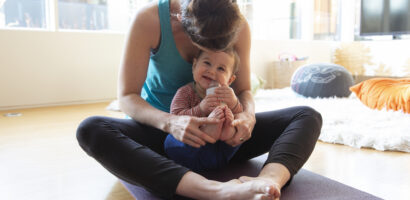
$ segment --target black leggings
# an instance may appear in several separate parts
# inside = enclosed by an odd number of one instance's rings
[[[155,128],[142,124],[131,119],[122,119],[94,116],[86,119],[79,126],[77,132],[77,138],[81,147],[109,171],[118,177],[132,184],[141,185],[161,197],[170,198],[175,194],[176,188],[180,180],[189,169],[177,164],[165,156],[163,143],[168,133]],[[322,122],[321,115],[310,107],[300,106],[256,114],[256,123],[251,138],[243,143],[230,162],[236,162],[245,161],[263,154],[269,152],[268,158],[265,163],[280,163],[287,167],[292,177],[306,162],[313,150],[320,133]]]

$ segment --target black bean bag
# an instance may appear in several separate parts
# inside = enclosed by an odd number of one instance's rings
[[[301,95],[305,97],[310,97],[314,98],[318,97],[322,98],[333,97],[347,97],[352,93],[349,89],[354,83],[352,75],[343,67],[339,65],[327,63],[317,63],[315,64],[309,64],[301,67],[296,71],[294,73],[291,80],[291,86],[292,90]]]

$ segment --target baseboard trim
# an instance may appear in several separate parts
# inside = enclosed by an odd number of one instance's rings
[[[45,107],[60,106],[73,105],[88,104],[105,102],[109,102],[114,100],[116,99],[110,98],[109,99],[105,99],[89,100],[72,101],[60,102],[54,102],[39,104],[20,105],[4,106],[0,106],[0,111],[13,110],[23,109],[34,108]]]

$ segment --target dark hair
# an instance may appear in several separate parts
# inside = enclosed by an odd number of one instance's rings
[[[211,50],[222,50],[229,47],[228,46],[235,37],[242,19],[242,16],[239,10],[238,5],[231,0],[184,0],[181,5],[181,21],[185,31],[193,42]]]
[[[240,57],[239,56],[234,48],[229,48],[225,49],[221,52],[224,52],[232,56],[233,56],[234,60],[233,68],[232,71],[232,75],[236,74],[239,70],[240,61]],[[203,50],[199,50],[196,56],[196,59],[200,59],[199,58],[204,52]]]

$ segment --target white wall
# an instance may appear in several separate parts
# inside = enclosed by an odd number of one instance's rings
[[[262,77],[266,82],[266,87],[271,87],[273,83],[272,82],[274,77],[272,77],[272,72],[273,62],[279,60],[278,58],[279,54],[285,53],[292,54],[298,57],[308,57],[305,64],[312,63],[316,63],[331,62],[334,49],[340,42],[320,41],[313,41],[291,40],[279,41],[281,40],[253,40],[252,43],[251,58],[251,62],[252,72]]]
[[[49,105],[72,104],[78,103],[102,101],[116,98],[116,87],[118,68],[120,61],[124,39],[124,34],[85,33],[33,31],[9,30],[0,30],[0,110],[3,110],[26,107],[35,107]]]
[[[125,34],[69,32],[28,31],[16,30],[0,30],[0,110],[5,110],[28,107],[85,103],[111,100],[116,98],[116,88],[118,72],[118,68],[122,54]],[[291,52],[298,56],[309,56],[309,62],[331,62],[331,42],[284,41],[261,41],[255,40],[252,45],[252,71],[266,80],[270,79],[266,72],[281,52]]]
[[[85,103],[111,100],[116,98],[116,90],[118,71],[123,49],[125,34],[74,32],[27,31],[19,30],[0,30],[0,110],[5,110],[28,107]],[[341,42],[286,40],[288,41],[258,40],[252,40],[251,63],[252,71],[268,81],[267,86],[273,78],[269,72],[272,68],[273,62],[278,60],[278,55],[283,52],[292,53],[299,57],[305,56],[309,57],[306,63],[325,62],[332,62],[332,55],[335,49],[341,46]],[[370,48],[376,63],[382,62],[389,66],[403,66],[410,58],[407,54],[409,39],[399,41],[372,41],[362,42],[365,46]],[[396,51],[403,48],[407,50]]]

